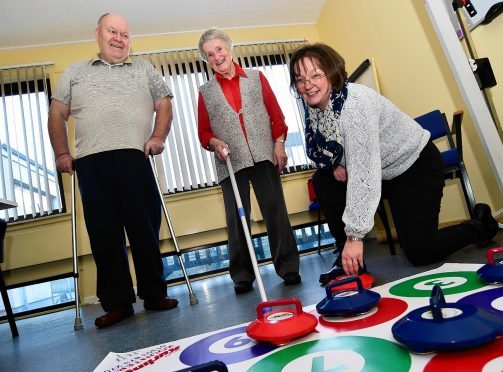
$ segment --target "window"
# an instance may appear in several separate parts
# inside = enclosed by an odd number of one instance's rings
[[[228,270],[229,264],[229,252],[227,243],[224,242],[219,245],[212,245],[208,247],[199,247],[189,252],[185,252],[180,255],[186,268],[188,275],[192,278],[208,275]],[[294,229],[294,234],[299,252],[303,253],[317,250],[318,246],[318,225],[313,226],[305,226]],[[183,280],[183,272],[178,259],[172,254],[163,257],[164,271],[165,280],[170,283],[174,283]],[[264,233],[251,239],[258,262],[267,262],[271,260],[271,256],[268,238]],[[321,247],[333,245],[335,241],[328,229],[327,223],[320,226],[321,232]]]
[[[71,274],[65,274],[40,280],[8,286],[8,293],[15,317],[25,316],[41,312],[73,306],[75,302],[75,293],[74,289],[75,281]],[[229,252],[227,243],[223,242],[218,244],[197,248],[188,252],[184,252],[181,256],[190,278],[197,278],[221,272],[228,270],[229,262]],[[304,226],[293,229],[298,248],[300,253],[316,251],[318,242],[318,225],[313,226]],[[174,253],[163,256],[164,274],[165,279],[169,284],[181,283],[184,279],[179,260]],[[271,258],[267,235],[263,234],[252,238],[252,243],[259,262],[269,262]],[[321,245],[326,247],[334,244],[334,240],[325,223],[321,228]],[[0,297],[0,321],[6,320],[6,315],[4,305]]]
[[[151,62],[163,75],[173,93],[173,113],[174,117],[171,131],[168,137],[166,149],[162,155],[162,162],[157,162],[161,186],[165,194],[214,186],[217,182],[213,154],[201,148],[197,134],[197,108],[198,88],[212,77],[213,73],[210,66],[200,60],[196,49],[189,50],[157,52],[139,55]],[[268,80],[284,113],[289,129],[286,148],[289,159],[287,173],[311,168],[311,161],[306,157],[303,130],[303,116],[299,101],[290,93],[289,84],[288,59],[293,50],[302,44],[301,40],[292,42],[277,42],[234,46],[233,53],[235,59],[242,67],[261,70]]]
[[[21,283],[17,285],[8,286],[8,294],[13,311],[16,316],[28,315],[42,311],[60,308],[73,305],[75,301],[74,281],[73,277],[68,277],[68,275],[62,275],[56,277],[46,278],[42,280],[25,283]],[[5,305],[0,297],[0,320],[6,319]]]
[[[22,220],[59,212],[63,209],[59,189],[59,183],[47,130],[47,123],[50,92],[50,83],[45,64],[35,66],[5,67],[0,70],[0,198],[16,201],[19,207],[0,211],[0,217],[9,220]]]

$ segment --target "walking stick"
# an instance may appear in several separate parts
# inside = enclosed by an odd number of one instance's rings
[[[76,313],[75,315],[74,330],[79,330],[83,328],[82,322],[80,314],[79,291],[79,285],[78,283],[79,279],[78,256],[77,246],[76,223],[76,210],[75,175],[75,170],[71,175],[71,196],[72,200],[71,211],[71,225],[72,231],[71,235],[72,239],[73,263],[74,290],[75,304],[75,309]]]
[[[176,257],[177,255],[189,292],[189,296],[190,304],[193,305],[198,303],[197,295],[193,291],[181,254],[174,231],[169,215],[166,205],[164,201],[162,191],[158,180],[154,157],[151,154],[149,157],[157,188],[161,201],[163,211],[168,227],[170,234],[172,238],[176,253]]]
[[[249,230],[248,225],[246,219],[246,214],[244,209],[242,203],[237,185],[234,174],[233,168],[230,160],[230,156],[227,156],[226,163],[228,170],[233,191],[235,198],[238,211],[242,225],[245,236],[248,249],[257,283],[259,290],[262,302],[266,302],[267,300],[266,293],[263,284],[258,265],[255,252],[253,247]]]

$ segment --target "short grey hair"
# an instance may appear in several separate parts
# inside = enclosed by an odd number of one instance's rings
[[[233,47],[233,42],[229,35],[223,31],[216,28],[210,28],[204,32],[200,37],[198,45],[198,49],[200,57],[204,62],[208,62],[207,57],[203,49],[204,44],[215,39],[218,39],[224,42],[228,46],[231,51]]]
[[[97,26],[101,25],[102,20],[107,16],[111,14],[108,12],[109,13],[105,13],[99,17],[97,25],[99,25]]]

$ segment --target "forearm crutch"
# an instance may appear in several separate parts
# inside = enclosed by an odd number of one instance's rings
[[[71,196],[72,200],[71,211],[72,244],[73,256],[73,267],[74,287],[75,309],[76,312],[74,326],[74,330],[79,330],[83,328],[82,321],[80,315],[79,292],[79,285],[78,280],[79,280],[78,257],[77,245],[76,224],[76,204],[75,181],[75,169],[71,175]]]
[[[181,254],[174,231],[169,215],[163,196],[158,179],[154,156],[150,155],[149,157],[155,181],[160,198],[163,211],[168,227],[170,234],[172,238],[176,253],[188,288],[189,294],[189,299],[191,306],[198,303],[197,295],[193,291],[186,269]]]
[[[256,256],[252,243],[245,212],[242,203],[237,185],[234,174],[233,168],[230,160],[230,156],[227,154],[226,163],[233,191],[235,198],[238,211],[242,225],[245,236],[248,249],[254,272],[259,290],[262,302],[266,302],[267,298],[260,273],[257,261]]]

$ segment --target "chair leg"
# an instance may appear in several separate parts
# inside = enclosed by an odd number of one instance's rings
[[[463,162],[460,162],[459,167],[459,171],[461,175],[460,178],[462,188],[466,203],[467,203],[468,211],[471,218],[473,218],[473,210],[476,204],[476,202],[472,187],[468,175],[466,168]]]
[[[321,208],[319,208],[318,211],[318,254],[322,253],[321,252]]]
[[[2,298],[6,312],[6,314],[13,338],[19,336],[12,309],[8,295],[4,279],[3,278],[3,274],[0,267],[0,290]]]
[[[389,223],[386,212],[385,206],[383,201],[382,199],[379,203],[377,210],[379,217],[380,217],[384,227],[389,247],[390,253],[392,255],[396,255],[396,250],[394,244],[394,242]]]

